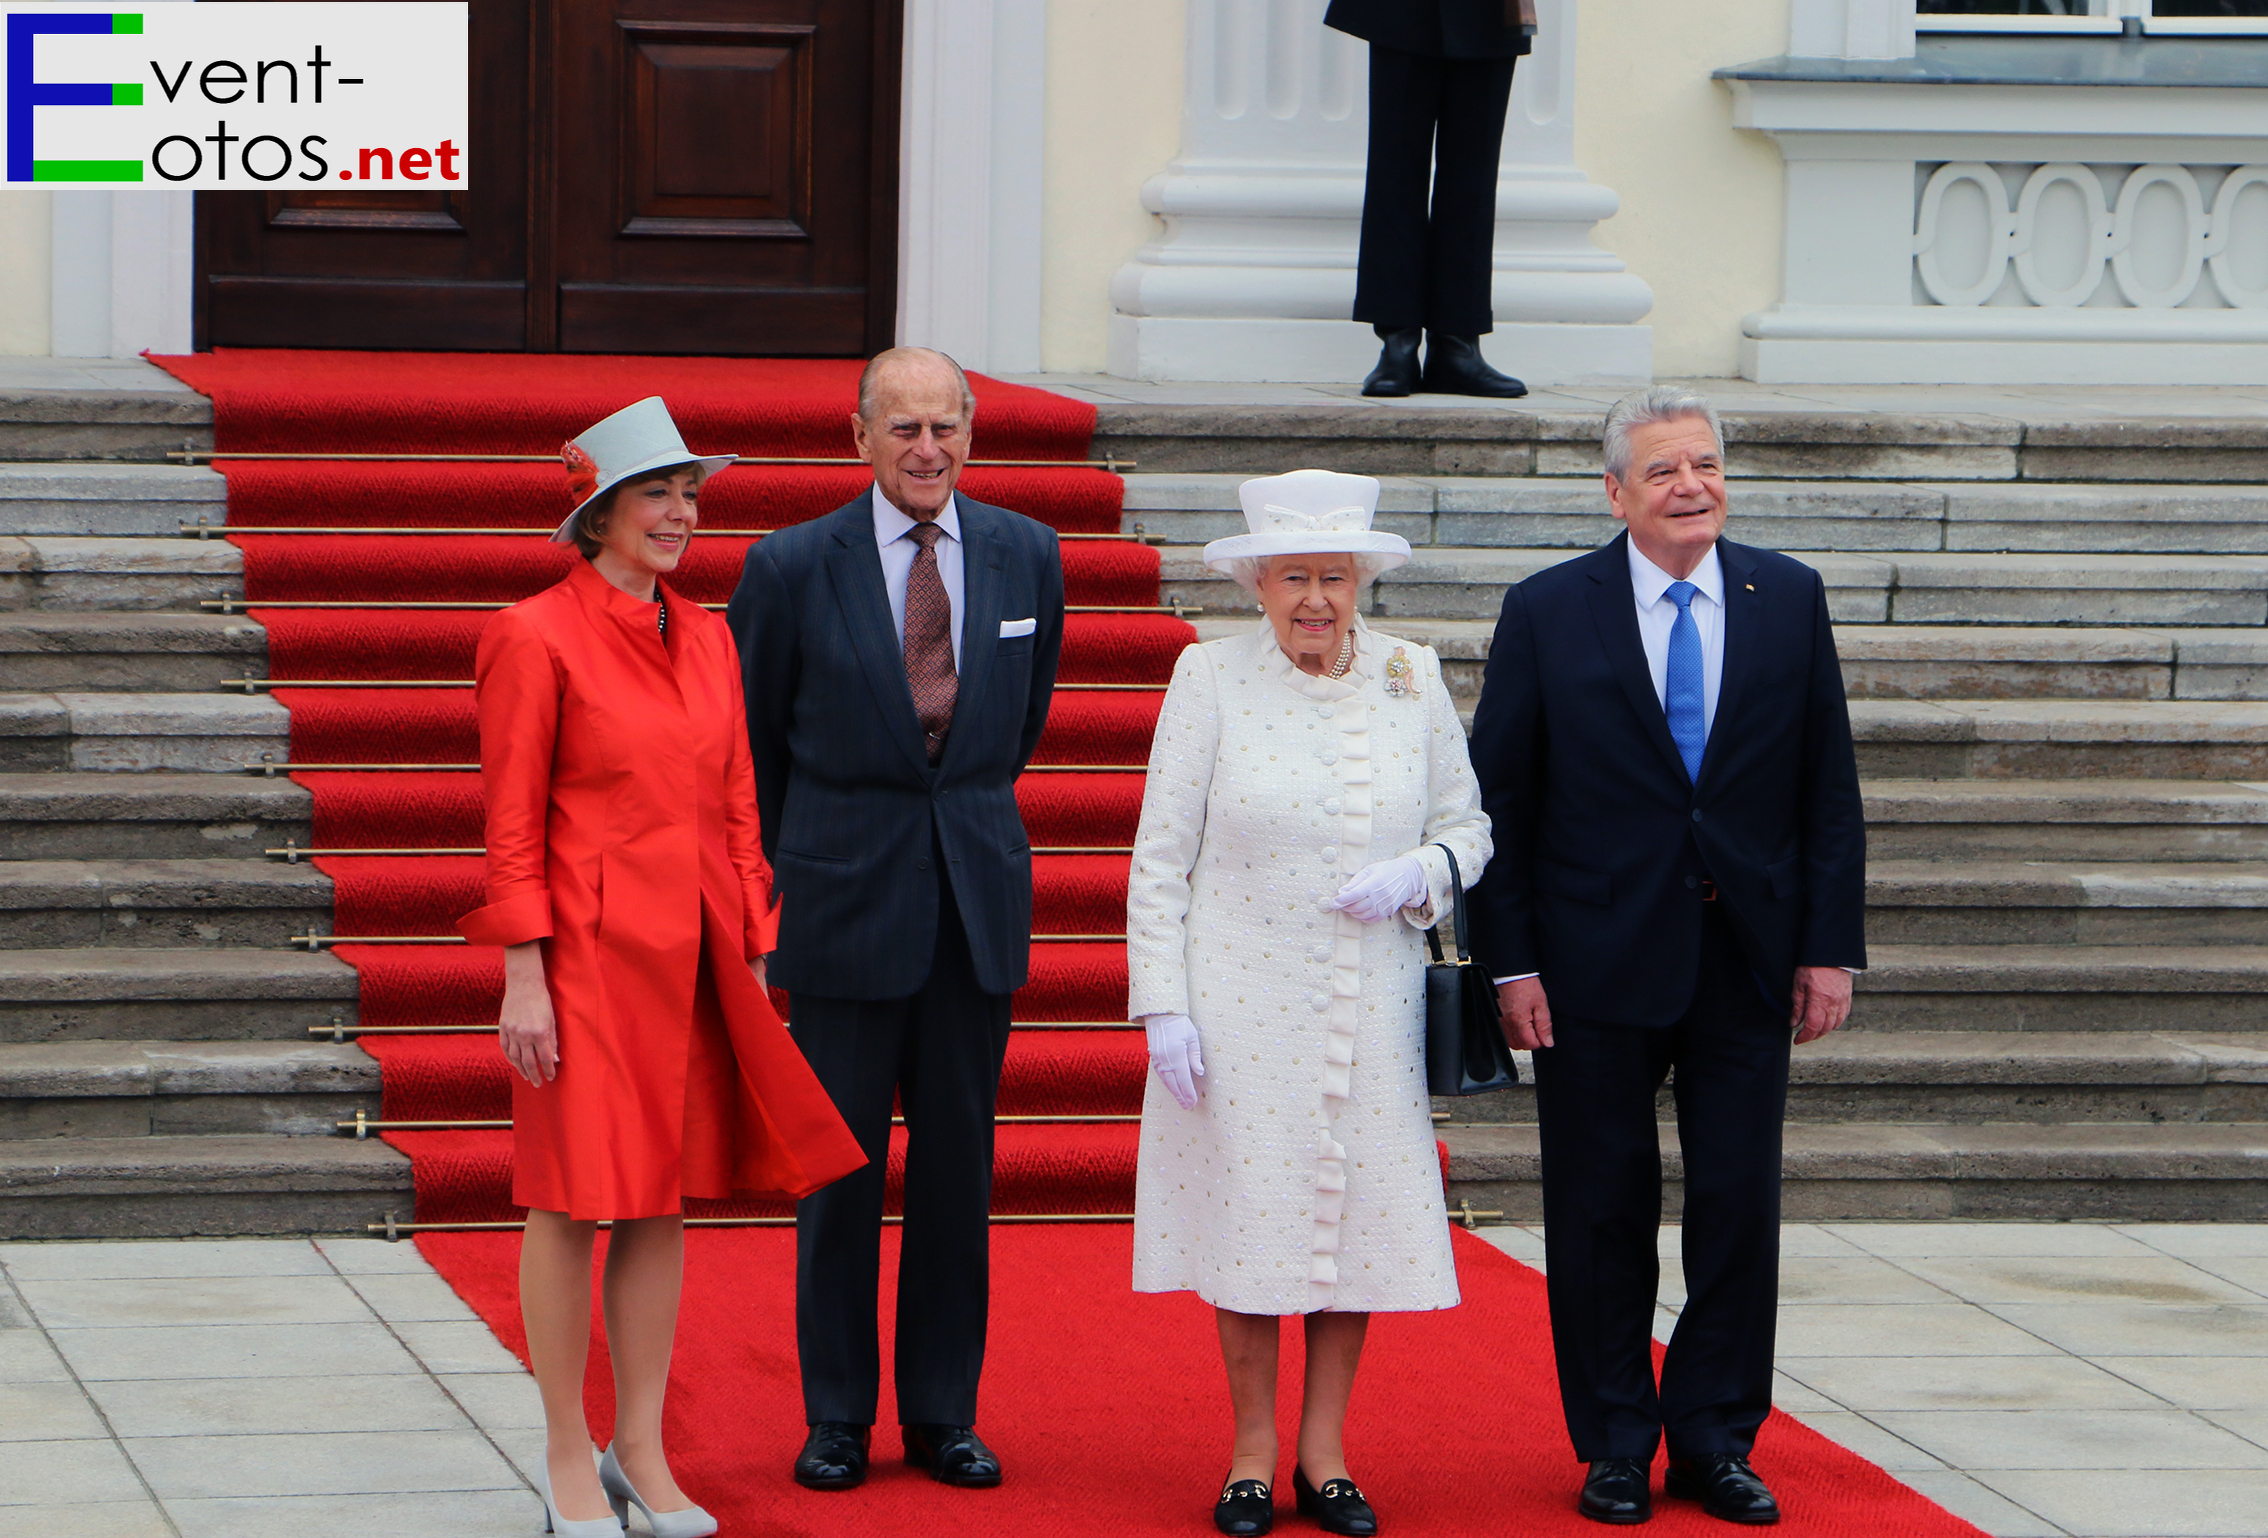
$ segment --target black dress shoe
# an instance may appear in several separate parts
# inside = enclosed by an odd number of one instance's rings
[[[1724,1521],[1752,1525],[1769,1525],[1780,1521],[1780,1510],[1770,1490],[1742,1456],[1714,1455],[1690,1460],[1674,1459],[1669,1464],[1664,1493],[1676,1498],[1700,1501],[1706,1514]]]
[[[1418,388],[1420,378],[1419,345],[1423,334],[1421,328],[1391,329],[1384,327],[1373,327],[1385,345],[1379,362],[1363,383],[1361,394],[1373,397],[1406,397]]]
[[[1218,1531],[1233,1538],[1255,1538],[1272,1532],[1274,1511],[1271,1488],[1258,1478],[1227,1482],[1214,1509],[1213,1518]]]
[[[1379,1531],[1376,1515],[1354,1482],[1343,1478],[1326,1480],[1320,1489],[1314,1488],[1296,1464],[1294,1482],[1296,1508],[1300,1515],[1314,1516],[1324,1532],[1356,1538],[1370,1538]]]
[[[963,1488],[991,1488],[1003,1482],[1000,1461],[971,1428],[940,1425],[905,1425],[902,1430],[907,1463],[927,1470],[934,1481]]]
[[[1529,393],[1523,382],[1493,368],[1482,358],[1477,337],[1451,336],[1434,331],[1429,337],[1421,388],[1428,393],[1450,394],[1495,398],[1518,398]]]
[[[1651,1513],[1650,1486],[1650,1461],[1634,1458],[1609,1458],[1592,1461],[1579,1500],[1579,1514],[1592,1520],[1615,1525],[1632,1525],[1649,1521]]]
[[[810,1426],[806,1442],[794,1465],[793,1475],[797,1483],[814,1490],[847,1490],[862,1484],[868,1473],[870,1427],[843,1422],[819,1422]]]

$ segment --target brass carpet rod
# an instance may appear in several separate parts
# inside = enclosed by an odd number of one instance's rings
[[[429,1223],[399,1222],[390,1214],[385,1222],[364,1225],[367,1232],[395,1243],[403,1236],[419,1233],[474,1232],[523,1232],[525,1221],[497,1222]],[[1057,1213],[1053,1214],[989,1214],[988,1221],[994,1224],[1045,1223],[1132,1223],[1133,1213]],[[683,1225],[688,1228],[792,1227],[796,1220],[791,1216],[735,1218],[686,1218]],[[902,1225],[902,1215],[885,1215],[879,1220],[884,1227]],[[612,1220],[597,1220],[600,1227],[611,1228]],[[1495,1217],[1501,1214],[1475,1213],[1474,1217]]]
[[[281,679],[248,677],[219,686],[226,690],[254,694],[262,690],[287,689],[469,689],[475,687],[475,679],[427,680]],[[1078,683],[1058,683],[1054,687],[1057,692],[1164,692],[1166,684]]]
[[[190,465],[224,460],[263,462],[444,463],[561,463],[559,454],[373,452],[251,451],[186,448],[167,452],[166,459]],[[971,459],[965,462],[967,468],[1080,468],[1109,470],[1134,469],[1137,461],[1110,457],[1098,460]],[[808,457],[740,456],[732,462],[739,466],[776,467],[865,467],[869,462],[853,457]]]
[[[342,1043],[351,1037],[365,1035],[403,1036],[457,1034],[495,1035],[498,1030],[497,1024],[436,1024],[385,1026],[348,1025],[338,1016],[330,1024],[307,1026],[309,1037]],[[1080,1020],[1076,1021],[1011,1021],[1012,1028],[1019,1030],[1053,1030],[1092,1029],[1125,1030],[1135,1029],[1130,1022],[1122,1020],[1102,1021]]]
[[[481,766],[476,763],[382,763],[278,762],[265,761],[243,766],[243,772],[271,777],[294,772],[415,772],[478,773]],[[1147,773],[1147,764],[1051,764],[1028,764],[1023,773]]]
[[[201,518],[196,523],[180,522],[177,527],[181,536],[203,540],[236,536],[293,536],[316,535],[362,536],[550,536],[552,529],[490,526],[439,527],[431,526],[275,526],[212,524]],[[1153,542],[1138,524],[1132,533],[1075,532],[1058,534],[1058,539],[1146,544]],[[696,537],[724,537],[757,540],[780,531],[721,528],[698,528],[690,532]]]
[[[513,1126],[512,1120],[382,1120],[358,1111],[353,1121],[339,1121],[334,1124],[337,1133],[365,1141],[372,1133],[413,1131],[508,1130]],[[1137,1123],[1142,1119],[1140,1114],[1093,1113],[1089,1114],[997,1114],[992,1118],[996,1125],[1073,1125]],[[907,1125],[903,1116],[892,1116],[891,1125],[901,1127]],[[1445,1119],[1445,1113],[1436,1113],[1436,1119]]]
[[[470,942],[455,935],[392,935],[368,936],[303,934],[290,937],[289,945],[313,951],[339,945],[462,945]],[[1127,938],[1124,933],[1107,934],[1066,933],[1062,934],[1034,934],[1028,937],[1031,943],[1121,943]]]
[[[423,856],[476,857],[485,855],[486,847],[417,847],[413,848],[339,847],[316,847],[298,846],[288,843],[285,847],[264,849],[264,856],[295,864],[302,859],[322,857],[390,857]],[[1131,846],[1034,846],[1030,852],[1036,856],[1110,856],[1131,854]]]
[[[363,611],[392,612],[402,611],[493,612],[512,606],[504,601],[318,600],[258,600],[232,597],[200,600],[200,610],[226,615],[244,614],[254,609],[322,611]],[[1065,605],[1065,614],[1169,614],[1180,619],[1204,613],[1203,607],[1173,604],[1161,605]],[[724,612],[726,603],[705,603],[698,606],[711,612]]]

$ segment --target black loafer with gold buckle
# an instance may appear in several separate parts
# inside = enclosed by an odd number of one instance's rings
[[[1353,1480],[1342,1478],[1326,1480],[1319,1489],[1312,1485],[1301,1470],[1295,1466],[1295,1496],[1298,1513],[1316,1518],[1323,1531],[1351,1538],[1371,1538],[1380,1530],[1375,1513]]]

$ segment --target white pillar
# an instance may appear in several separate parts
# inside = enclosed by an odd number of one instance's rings
[[[1223,380],[1360,380],[1379,348],[1368,326],[1351,322],[1367,135],[1367,45],[1321,25],[1327,0],[1189,0],[1183,151],[1142,193],[1165,227],[1114,278],[1109,370],[1127,378]],[[1491,362],[1535,384],[1643,381],[1651,376],[1650,288],[1589,239],[1593,225],[1616,211],[1615,194],[1586,180],[1571,157],[1576,0],[1540,0],[1539,46],[1517,67],[1498,185],[1493,306],[1497,327],[1483,347]]]
[[[1914,57],[1916,0],[1791,0],[1789,55],[1798,58],[1889,59]]]
[[[1045,69],[1045,0],[907,0],[901,128],[898,341],[942,349],[968,368],[1035,372],[1039,365]]]
[[[193,193],[159,190],[123,192],[65,191],[52,195],[51,350],[57,357],[132,358],[143,352],[185,353],[191,350],[194,270]]]

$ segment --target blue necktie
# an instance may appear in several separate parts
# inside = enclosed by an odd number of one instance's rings
[[[1669,638],[1665,676],[1664,704],[1669,729],[1691,780],[1697,784],[1707,737],[1704,706],[1702,646],[1690,605],[1698,590],[1690,581],[1677,581],[1666,588],[1666,594],[1679,608]]]

